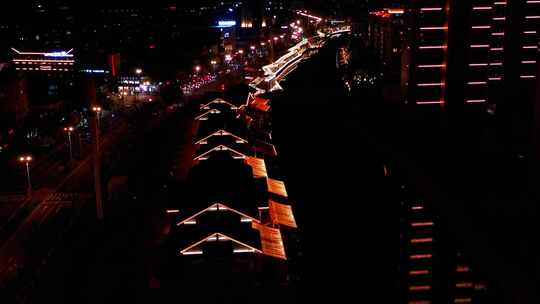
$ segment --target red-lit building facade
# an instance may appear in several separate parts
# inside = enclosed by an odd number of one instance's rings
[[[427,105],[444,105],[445,99],[447,55],[448,37],[448,11],[445,1],[427,0],[414,2],[406,10],[406,21],[407,30],[402,62],[402,87],[404,102],[408,104]]]

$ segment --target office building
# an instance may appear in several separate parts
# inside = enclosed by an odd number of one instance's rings
[[[404,48],[402,67],[402,89],[404,102],[409,104],[447,107],[462,112],[473,107],[492,110],[498,106],[500,111],[527,111],[531,111],[531,101],[534,97],[538,70],[537,58],[538,54],[538,3],[534,1],[520,1],[514,2],[483,0],[453,2],[434,0],[415,1],[406,8],[407,43]]]

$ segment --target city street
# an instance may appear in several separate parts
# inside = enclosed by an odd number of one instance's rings
[[[170,223],[170,216],[165,212],[170,201],[181,199],[183,181],[191,163],[195,148],[193,144],[196,128],[192,111],[188,108],[183,108],[177,111],[171,112],[149,124],[137,134],[132,143],[133,149],[125,149],[121,151],[123,167],[129,178],[130,195],[120,200],[109,201],[105,209],[105,221],[102,229],[97,229],[82,225],[72,231],[69,240],[71,246],[63,248],[51,262],[37,286],[37,290],[33,297],[41,299],[62,299],[67,302],[79,302],[89,298],[93,302],[137,301],[150,294],[150,285],[162,262],[159,246],[167,234]],[[93,223],[92,215],[82,217],[82,222]],[[78,273],[72,273],[70,269],[77,269]],[[101,290],[94,294],[93,290]]]
[[[0,248],[0,282],[4,286],[20,273],[21,269],[26,269],[28,264],[32,265],[46,257],[45,253],[54,248],[63,232],[69,229],[69,223],[76,219],[80,209],[93,198],[93,155],[89,154],[79,162],[78,162],[71,172],[60,180],[57,185],[51,185],[40,189],[34,192],[31,200],[21,208],[30,209],[29,213],[2,244]],[[114,129],[103,138],[101,148],[104,152],[104,158],[114,146],[118,145],[126,134],[127,124]],[[40,250],[28,250],[28,245]]]

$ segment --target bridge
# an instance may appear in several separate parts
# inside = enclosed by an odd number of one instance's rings
[[[305,59],[307,59],[314,53],[309,51],[320,49],[328,40],[339,36],[345,33],[350,33],[351,29],[350,26],[342,26],[328,29],[324,31],[318,31],[318,36],[314,36],[309,38],[305,38],[297,44],[289,49],[286,53],[274,62],[261,68],[264,73],[264,76],[258,77],[251,82],[250,86],[256,90],[258,95],[270,91],[282,90],[282,88],[279,84],[280,81],[297,68],[298,64]]]

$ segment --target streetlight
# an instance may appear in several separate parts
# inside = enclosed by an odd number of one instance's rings
[[[255,45],[252,45],[250,48],[251,50],[255,50],[256,49]]]
[[[102,110],[103,109],[99,106],[93,106],[92,109],[93,113],[94,111],[96,122],[96,131],[95,140],[99,151],[99,133]]]
[[[93,106],[92,109],[92,111],[96,114],[98,127],[100,127],[101,114],[102,108],[99,106]]]
[[[32,190],[30,174],[30,169],[29,164],[32,160],[32,157],[29,155],[24,155],[19,158],[19,160],[20,162],[25,164],[26,168],[27,182],[28,189],[27,187],[28,195],[31,195]]]
[[[73,158],[72,147],[71,132],[75,131],[73,127],[66,127],[65,126],[64,131],[67,132],[69,145],[70,161]]]
[[[200,72],[201,68],[198,64],[197,66],[194,67],[196,68],[194,68],[197,73]]]
[[[139,91],[138,93],[137,89],[140,89],[140,85],[139,87],[135,88],[134,92],[135,96],[135,103],[137,103],[138,99]],[[135,72],[138,76],[142,76],[141,75],[143,71],[141,68],[137,68],[136,67]],[[139,78],[139,84],[142,79],[142,77]]]
[[[101,112],[101,107],[97,106],[92,107],[94,117],[90,120],[91,128],[92,132],[94,136],[93,162],[94,172],[94,183],[95,191],[96,207],[98,221],[103,219],[102,189],[101,191],[101,165],[99,147],[99,138],[98,117]]]

